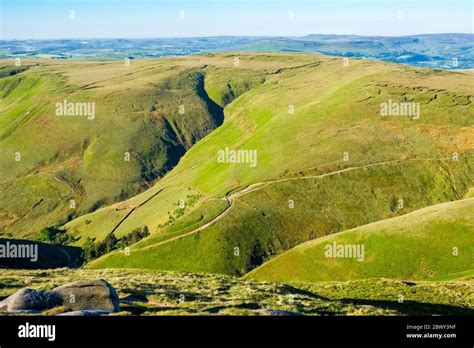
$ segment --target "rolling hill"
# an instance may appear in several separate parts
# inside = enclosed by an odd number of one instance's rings
[[[0,192],[0,231],[19,237],[32,237],[40,228],[54,224],[62,224],[82,214],[94,211],[99,207],[123,200],[147,189],[177,163],[182,155],[197,141],[221,124],[223,120],[222,109],[207,96],[204,87],[204,76],[200,69],[169,65],[140,63],[132,69],[117,63],[104,67],[103,63],[64,63],[26,61],[20,70],[4,65],[0,71],[6,72],[0,80],[1,99],[0,138]],[[56,115],[56,103],[93,103],[95,110],[94,116],[61,117]]]
[[[313,282],[331,280],[340,281],[381,277],[396,279],[428,280],[452,279],[461,278],[465,273],[474,271],[474,247],[472,242],[474,235],[474,198],[467,199],[430,206],[402,216],[380,221],[353,229],[310,241],[302,244],[278,256],[246,275],[251,279],[282,282]],[[329,257],[333,255],[325,253],[334,246],[364,245],[365,259]]]

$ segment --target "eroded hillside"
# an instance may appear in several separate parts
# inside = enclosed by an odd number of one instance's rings
[[[43,227],[64,223],[79,216],[130,197],[147,189],[174,166],[188,149],[223,122],[223,109],[208,96],[205,86],[207,66],[199,61],[181,60],[134,62],[129,66],[119,63],[59,62],[33,60],[24,62],[22,67],[3,65],[0,83],[0,107],[2,114],[0,122],[0,192],[0,231],[8,236],[32,238]],[[94,113],[74,115],[57,115],[58,102],[61,106],[76,103],[86,106],[80,110]],[[232,95],[240,92],[232,90]],[[211,77],[217,73],[209,72]]]

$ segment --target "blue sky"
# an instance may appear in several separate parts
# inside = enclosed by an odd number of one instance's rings
[[[473,31],[473,0],[254,0],[89,0],[0,0],[1,31],[0,39],[106,38],[132,38],[179,37],[228,35],[251,36],[301,36],[309,34],[405,35],[427,33],[468,33]],[[75,17],[71,16],[73,10]]]

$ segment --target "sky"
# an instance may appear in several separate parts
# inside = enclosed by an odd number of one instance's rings
[[[6,40],[15,39],[106,38],[142,38],[220,36],[224,35],[243,36],[302,36],[310,34],[345,34],[395,36],[432,33],[472,33],[474,29],[474,0],[185,0],[0,0],[0,39]]]

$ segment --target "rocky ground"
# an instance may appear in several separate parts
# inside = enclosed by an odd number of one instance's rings
[[[94,311],[76,311],[86,307],[63,305],[41,311],[45,315],[55,315],[67,313],[71,315],[97,315],[101,314],[120,315],[289,315],[293,314],[314,315],[385,315],[474,314],[474,293],[472,280],[436,282],[406,282],[383,279],[341,282],[322,282],[314,284],[275,284],[219,275],[169,272],[158,273],[130,270],[87,270],[58,269],[54,270],[0,270],[0,299],[2,300],[26,287],[38,290],[52,290],[57,287],[80,280],[104,279],[115,288],[120,299],[120,308],[116,311],[104,311],[103,307],[86,308]],[[77,302],[82,296],[75,290]],[[16,312],[16,314],[31,314],[28,312]]]

